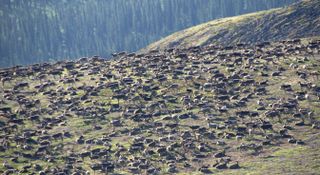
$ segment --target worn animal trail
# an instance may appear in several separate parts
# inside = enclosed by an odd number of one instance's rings
[[[234,46],[225,47],[214,45],[184,49],[169,49],[164,51],[154,50],[146,54],[124,53],[114,54],[113,60],[106,60],[96,56],[89,58],[82,58],[76,61],[64,61],[51,64],[37,64],[26,67],[14,67],[1,70],[0,109],[0,159],[3,163],[0,170],[4,174],[30,173],[49,174],[99,174],[118,173],[147,174],[182,173],[210,173],[235,169],[241,169],[246,157],[258,157],[266,154],[275,147],[295,147],[299,145],[308,145],[308,132],[316,132],[320,129],[319,116],[320,83],[319,79],[320,61],[320,40],[303,42],[299,39],[272,43],[267,42],[256,45],[239,44]]]

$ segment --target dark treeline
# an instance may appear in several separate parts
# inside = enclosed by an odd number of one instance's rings
[[[123,50],[134,51],[146,46],[148,44],[178,30],[208,21],[213,19],[284,6],[299,0],[0,0],[0,67],[5,67],[20,64],[28,64],[45,61],[76,58],[84,56],[97,55],[108,57],[110,53]]]

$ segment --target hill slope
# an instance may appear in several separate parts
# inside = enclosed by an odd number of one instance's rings
[[[150,53],[144,55],[122,54],[113,60],[107,60],[97,57],[85,58],[72,62],[58,62],[54,64],[39,64],[26,67],[16,67],[0,70],[0,159],[0,173],[7,174],[120,174],[200,174],[204,173],[225,174],[318,174],[320,162],[320,83],[319,79],[320,63],[320,40],[303,43],[297,40],[255,46],[245,45],[232,49],[212,46]]]
[[[211,44],[215,44],[230,45],[243,42],[248,43],[253,43],[267,41],[283,40],[284,39],[308,37],[320,35],[320,1],[316,0],[306,0],[286,8],[276,9],[234,17],[216,20],[190,28],[173,34],[161,40],[150,45],[144,50],[161,49],[171,47],[186,47]]]

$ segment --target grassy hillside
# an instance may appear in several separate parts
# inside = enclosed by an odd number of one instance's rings
[[[0,70],[0,173],[9,174],[167,174],[314,174],[320,173],[320,81],[320,40],[308,41],[290,40],[285,42],[266,43],[255,46],[245,45],[234,47],[223,47],[209,46],[170,50],[163,52],[152,52],[142,55],[120,53],[112,60],[106,60],[99,57],[83,58],[76,61],[66,61],[49,64],[37,64],[26,67],[14,67]]]
[[[254,43],[268,41],[277,41],[285,39],[289,39],[318,36],[320,35],[320,1],[316,0],[306,0],[289,7],[269,10],[251,14],[216,20],[193,27],[173,34],[161,40],[150,45],[143,50],[161,49],[173,47],[186,47],[203,45],[214,44],[231,45],[239,43]]]

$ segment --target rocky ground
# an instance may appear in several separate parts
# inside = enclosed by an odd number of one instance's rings
[[[266,42],[255,45],[240,44],[226,47],[211,45],[186,49],[170,49],[163,51],[153,50],[145,54],[116,53],[111,61],[96,56],[91,58],[82,58],[76,61],[67,61],[32,65],[25,67],[15,67],[1,70],[0,101],[0,161],[4,164],[0,165],[0,172],[7,174],[171,174],[251,174],[317,174],[320,170],[320,138],[319,134],[320,124],[320,83],[319,79],[320,63],[320,40],[300,41],[300,39],[271,43]]]

